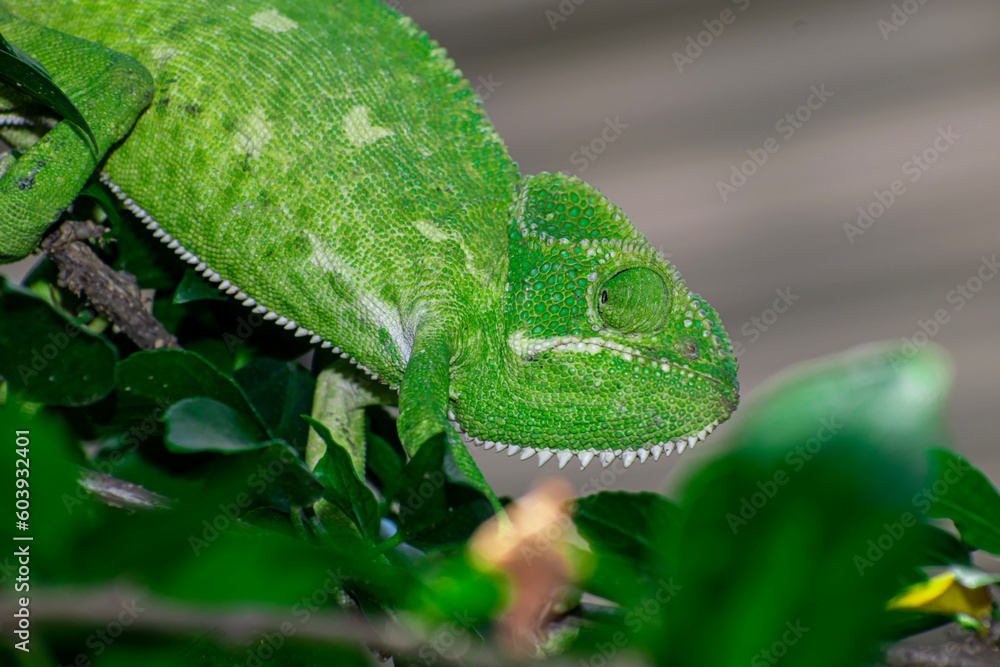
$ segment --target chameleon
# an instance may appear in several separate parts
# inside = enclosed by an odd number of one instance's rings
[[[398,393],[400,439],[409,456],[441,433],[460,476],[498,503],[466,447],[478,446],[564,466],[575,456],[583,469],[595,459],[606,466],[619,457],[626,466],[691,448],[731,415],[740,400],[734,349],[715,309],[687,287],[676,269],[598,189],[569,174],[521,175],[471,87],[446,52],[409,18],[375,0],[231,0],[223,4],[188,0],[3,0],[0,4],[0,33],[41,65],[79,109],[93,133],[93,144],[79,128],[8,89],[0,89],[1,137],[15,150],[0,157],[0,262],[25,258],[90,179],[97,177],[183,262],[264,318],[341,355]]]

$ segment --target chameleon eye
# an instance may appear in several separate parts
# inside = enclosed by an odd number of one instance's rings
[[[666,320],[670,305],[670,293],[664,280],[657,272],[646,268],[632,268],[619,272],[607,280],[602,287],[597,312],[607,327],[626,333],[654,332]]]

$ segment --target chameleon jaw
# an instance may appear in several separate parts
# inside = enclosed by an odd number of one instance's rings
[[[473,437],[463,430],[456,420],[453,412],[449,410],[449,418],[453,426],[466,444],[471,444],[500,452],[506,450],[508,457],[520,453],[520,460],[526,460],[537,454],[540,468],[554,456],[558,459],[560,469],[564,468],[574,456],[578,456],[583,471],[594,459],[600,460],[603,467],[608,467],[617,458],[621,458],[625,469],[638,459],[641,464],[651,457],[656,462],[661,456],[669,456],[674,450],[679,454],[704,440],[719,424],[720,420],[716,419],[697,433],[674,440],[648,444],[638,448],[606,449],[600,450],[592,448],[581,450],[523,447],[500,442],[488,441]]]

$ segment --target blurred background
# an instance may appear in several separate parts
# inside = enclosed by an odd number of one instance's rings
[[[758,1],[524,0],[391,0],[447,48],[485,102],[489,114],[523,173],[561,170],[581,176],[607,194],[680,269],[690,287],[715,305],[738,347],[743,401],[751,401],[764,380],[790,365],[870,341],[905,338],[920,346],[929,338],[948,349],[956,362],[951,414],[958,448],[995,481],[1000,479],[1000,269],[989,261],[1000,251],[1000,5],[993,0],[762,3]],[[727,425],[693,451],[628,469],[568,466],[564,472],[581,494],[603,489],[668,489],[718,442]],[[533,464],[482,450],[473,452],[498,494],[521,495],[539,475],[556,473],[554,461],[540,470]]]

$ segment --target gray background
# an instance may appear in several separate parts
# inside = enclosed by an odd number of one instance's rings
[[[933,338],[955,358],[955,381],[951,412],[958,447],[995,480],[1000,480],[997,434],[1000,421],[1000,279],[989,282],[959,312],[947,299],[949,291],[977,274],[985,256],[1000,252],[1000,220],[1000,4],[996,0],[894,3],[916,10],[897,30],[884,34],[877,22],[891,20],[894,2],[641,2],[637,0],[395,0],[445,47],[484,96],[487,110],[524,173],[562,170],[581,175],[620,205],[652,243],[670,255],[691,286],[713,304],[742,350],[740,374],[745,402],[766,378],[791,364],[870,341],[913,336],[941,308],[950,317]],[[605,475],[596,463],[582,473],[572,464],[563,472],[579,490],[669,488],[702,457],[712,456],[714,436],[692,452]],[[476,451],[484,472],[499,494],[519,495],[540,475],[556,473],[554,460],[544,468],[491,452]],[[907,189],[870,228],[850,242],[843,228],[898,177]],[[716,185],[771,136],[780,148],[725,202]],[[915,183],[903,171],[905,162],[933,145],[939,127],[961,135]],[[807,101],[812,85],[833,93],[789,139],[775,124]],[[697,56],[680,71],[674,58],[725,9],[732,20]],[[599,137],[608,120],[628,125],[586,166],[575,153]],[[787,311],[771,319],[777,289],[798,297]],[[766,317],[766,331],[752,322]]]

